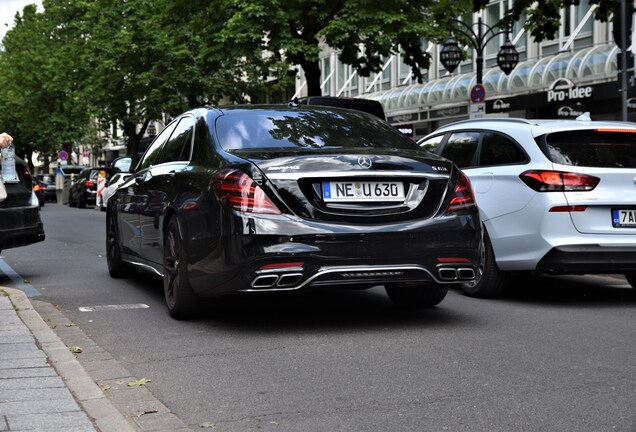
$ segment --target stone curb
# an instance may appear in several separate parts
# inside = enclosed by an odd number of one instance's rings
[[[44,321],[34,308],[25,294],[19,290],[3,287],[2,290],[8,294],[17,311],[18,315],[29,329],[48,358],[51,365],[57,372],[76,399],[83,410],[93,421],[100,432],[133,432],[137,431],[113,405],[76,359],[69,349]]]

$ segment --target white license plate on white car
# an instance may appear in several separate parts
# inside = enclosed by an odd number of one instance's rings
[[[404,201],[404,186],[402,182],[380,181],[326,181],[322,183],[322,189],[323,201],[328,202],[400,202]]]
[[[612,209],[612,219],[614,227],[636,227],[636,209]]]

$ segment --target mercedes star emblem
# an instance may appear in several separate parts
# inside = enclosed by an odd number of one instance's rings
[[[371,159],[367,157],[361,156],[358,160],[358,164],[363,168],[369,169],[372,165],[372,163]]]

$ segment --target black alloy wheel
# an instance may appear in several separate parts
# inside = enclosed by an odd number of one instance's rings
[[[481,248],[481,263],[476,273],[476,277],[474,281],[461,284],[462,289],[466,295],[479,298],[488,298],[495,297],[501,294],[504,290],[508,281],[508,277],[504,273],[500,271],[496,263],[492,246],[487,233],[484,228],[483,233],[483,240]]]
[[[73,195],[72,191],[69,191],[68,200],[68,206],[71,207],[77,207],[77,201],[76,203],[73,199]]]
[[[438,285],[431,283],[422,283],[418,284],[391,284],[384,286],[389,298],[394,305],[402,309],[415,309],[430,308],[435,306],[441,302],[447,294],[448,290],[448,285]]]
[[[187,319],[193,317],[197,311],[198,307],[198,297],[192,289],[187,276],[187,267],[184,243],[181,237],[176,217],[172,216],[166,227],[164,239],[164,294],[169,313],[174,319]]]
[[[121,253],[119,243],[119,236],[113,215],[108,211],[106,226],[106,239],[107,261],[109,273],[112,278],[122,278],[132,276],[134,272],[134,269],[124,262],[121,257]]]
[[[80,189],[78,192],[78,208],[86,208],[86,192]]]

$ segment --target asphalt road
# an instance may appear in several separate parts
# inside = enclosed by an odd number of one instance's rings
[[[109,278],[105,256],[105,214],[91,209],[73,209],[47,203],[42,212],[47,238],[44,243],[3,251],[5,275],[0,269],[0,286],[19,286],[41,293],[36,299],[53,304],[135,376],[153,380],[146,387],[192,429],[242,432],[265,431],[636,431],[636,292],[622,278],[613,276],[532,277],[516,283],[502,299],[474,300],[453,289],[436,309],[414,313],[396,311],[380,288],[364,291],[335,291],[306,294],[243,296],[207,303],[209,312],[196,321],[180,322],[170,318],[164,306],[160,280],[146,273],[134,279],[116,280]],[[81,312],[80,307],[146,304],[144,309],[106,309]]]

